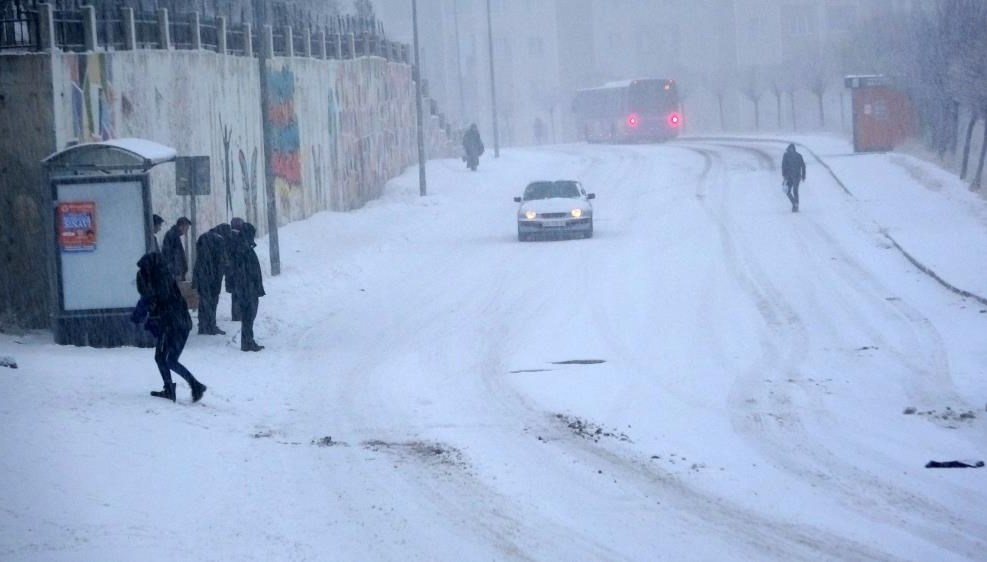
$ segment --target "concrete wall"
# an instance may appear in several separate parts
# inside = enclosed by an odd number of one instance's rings
[[[44,198],[39,188],[41,181],[39,159],[54,151],[56,145],[51,132],[53,112],[50,57],[41,55],[2,57],[0,65],[0,304],[0,329],[10,325],[37,326],[46,321],[48,296],[45,230],[43,224]]]
[[[265,118],[270,128],[276,209],[279,225],[301,219],[323,210],[345,211],[356,208],[379,196],[386,181],[417,161],[416,120],[411,66],[377,57],[337,60],[296,57],[269,58],[264,73],[270,100],[262,112],[259,59],[218,54],[208,51],[138,50],[132,51],[38,54],[0,57],[0,181],[3,187],[0,203],[0,323],[38,327],[47,326],[47,261],[50,250],[44,242],[45,225],[38,210],[44,199],[40,183],[40,159],[74,143],[126,137],[146,138],[176,148],[179,154],[211,156],[211,194],[197,198],[195,220],[198,233],[237,215],[256,225],[260,234],[267,232],[263,128]],[[175,165],[167,163],[152,170],[152,209],[171,224],[181,216],[191,216],[189,198],[175,195]],[[435,118],[426,119],[426,145],[429,157],[458,155],[457,142],[446,137]]]

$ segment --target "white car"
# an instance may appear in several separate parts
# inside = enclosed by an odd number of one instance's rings
[[[593,208],[590,200],[595,199],[595,194],[586,192],[580,183],[574,180],[557,180],[555,181],[536,181],[529,184],[521,197],[515,197],[514,201],[520,203],[517,213],[518,237],[519,241],[525,241],[535,236],[554,237],[561,235],[577,235],[589,239],[593,234]]]

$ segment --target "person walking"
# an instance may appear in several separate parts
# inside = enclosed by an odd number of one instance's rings
[[[260,297],[265,295],[259,261],[254,250],[256,229],[251,223],[245,223],[238,237],[233,256],[233,285],[232,294],[238,305],[241,322],[241,351],[251,351],[256,352],[265,348],[255,342],[253,326],[258,310]]]
[[[162,217],[156,214],[152,214],[153,230],[153,243],[154,251],[160,252],[160,247],[158,239],[158,234],[163,226],[164,220]]]
[[[181,238],[186,235],[191,225],[191,221],[186,217],[182,216],[175,223],[166,233],[163,240],[161,251],[162,256],[168,269],[177,281],[184,281],[186,275],[188,271],[188,262],[184,246]]]
[[[232,230],[230,224],[222,223],[199,236],[196,242],[196,259],[193,267],[192,284],[199,296],[198,317],[198,335],[223,335],[227,333],[219,328],[216,321],[216,311],[224,277],[230,260],[229,241],[232,236]]]
[[[787,195],[792,204],[792,212],[798,212],[799,204],[799,184],[806,179],[806,167],[802,155],[798,153],[794,144],[789,144],[783,157],[782,162],[782,173]]]
[[[207,389],[179,360],[187,341],[192,324],[188,308],[175,279],[159,252],[146,253],[137,263],[138,269],[136,281],[140,299],[132,317],[136,323],[144,323],[145,327],[155,338],[155,361],[163,381],[163,390],[150,392],[152,396],[176,401],[176,384],[172,382],[171,371],[175,372],[187,382],[190,388],[193,402],[199,402]]]
[[[466,163],[468,168],[472,171],[476,171],[478,165],[479,157],[484,153],[484,147],[477,126],[474,122],[464,134],[462,141]]]

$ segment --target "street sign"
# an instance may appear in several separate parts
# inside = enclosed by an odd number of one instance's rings
[[[188,195],[210,195],[210,156],[180,156],[175,158],[176,170],[176,194],[181,196]]]

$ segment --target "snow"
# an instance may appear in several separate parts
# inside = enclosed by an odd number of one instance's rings
[[[257,241],[266,278],[256,331],[263,352],[241,353],[225,292],[218,315],[229,336],[192,336],[182,360],[210,389],[196,405],[181,381],[177,405],[147,395],[161,384],[149,349],[89,349],[54,345],[46,332],[0,336],[0,355],[15,359],[19,369],[0,370],[0,560],[790,560],[847,559],[982,560],[987,546],[984,469],[925,469],[926,462],[987,458],[986,392],[982,261],[987,237],[983,200],[952,175],[902,154],[853,155],[843,138],[803,136],[791,139],[805,148],[808,171],[799,214],[790,213],[777,168],[784,145],[773,141],[684,140],[657,146],[566,145],[502,151],[472,174],[456,159],[428,163],[428,196],[419,198],[415,167],[389,183],[381,199],[350,213],[322,213],[280,229],[281,276],[268,277],[267,239]],[[514,201],[530,178],[575,178],[596,195],[594,239],[517,243]],[[904,257],[888,236],[931,273],[972,297],[958,295]]]

